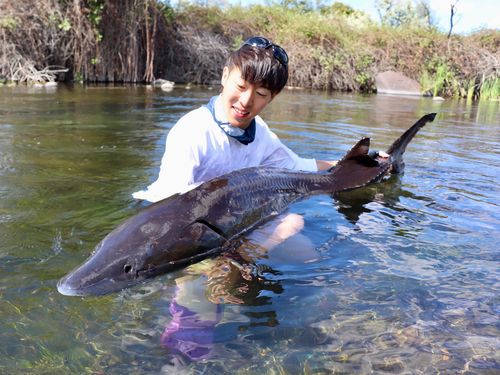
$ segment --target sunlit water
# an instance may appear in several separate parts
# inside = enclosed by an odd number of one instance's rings
[[[80,263],[105,235],[144,205],[130,196],[156,179],[167,133],[180,116],[208,101],[219,88],[177,88],[170,92],[142,87],[105,87],[61,86],[55,90],[0,86],[0,373],[92,374],[196,373],[219,374],[317,374],[336,373],[455,374],[498,374],[500,370],[500,161],[500,103],[457,100],[435,102],[429,99],[313,91],[284,91],[262,114],[283,142],[303,157],[338,159],[362,136],[371,136],[373,148],[384,150],[423,114],[437,112],[436,120],[422,129],[405,152],[406,173],[344,195],[338,200],[320,195],[292,205],[287,212],[301,215],[306,223],[301,233],[267,254],[258,247],[265,238],[265,228],[243,239],[240,252],[248,262],[222,256],[112,295],[87,298],[61,296],[56,289],[57,280]],[[220,319],[212,331],[211,355],[202,360],[192,359],[181,350],[162,345],[162,336],[173,318],[169,310],[177,285],[181,286],[186,300],[203,315],[219,311]],[[314,255],[301,258],[301,249]]]

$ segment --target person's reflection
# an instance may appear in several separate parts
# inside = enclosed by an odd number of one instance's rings
[[[261,295],[262,290],[269,290],[276,294],[282,293],[283,289],[279,281],[266,279],[262,272],[256,272],[254,264],[265,262],[275,263],[299,263],[315,261],[320,256],[309,239],[299,233],[305,224],[301,215],[292,214],[285,216],[281,216],[244,238],[234,257],[220,257],[199,263],[188,268],[186,276],[176,279],[176,291],[169,310],[173,317],[162,336],[162,345],[174,351],[181,352],[191,360],[196,361],[211,358],[214,345],[214,329],[221,319],[221,304],[243,304],[247,306],[257,306],[269,304],[270,297]],[[262,324],[273,326],[278,325],[275,311],[267,313],[268,321]],[[270,266],[264,267],[266,273],[277,274]]]
[[[220,306],[209,301],[206,296],[206,275],[200,276],[186,276],[177,280],[176,291],[169,310],[173,317],[165,331],[162,338],[162,345],[170,349],[177,350],[184,354],[192,360],[199,360],[211,358],[212,351],[214,340],[214,328],[221,318]]]

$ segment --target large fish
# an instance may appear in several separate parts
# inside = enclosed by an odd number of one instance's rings
[[[408,144],[422,126],[434,120],[436,114],[429,114],[424,116],[391,145],[388,151],[389,159],[369,156],[370,138],[363,138],[330,170],[320,173],[295,171],[265,167],[256,167],[235,171],[208,181],[181,195],[175,195],[150,205],[124,221],[98,244],[85,262],[58,281],[57,288],[61,294],[82,296],[102,294],[120,290],[151,278],[174,270],[223,250],[229,250],[238,238],[286,209],[288,205],[313,194],[330,194],[357,188],[380,181],[388,172],[399,173],[404,167],[402,156]]]

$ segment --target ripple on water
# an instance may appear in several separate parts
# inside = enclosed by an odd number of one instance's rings
[[[182,114],[207,102],[214,92],[200,88],[167,92],[136,87],[116,89],[59,86],[58,91],[45,95],[23,87],[0,89],[0,297],[0,372],[15,374],[28,372],[47,373],[196,373],[244,374],[281,373],[463,373],[497,374],[500,360],[499,227],[498,104],[448,100],[439,104],[439,116],[418,134],[405,152],[406,170],[402,176],[393,176],[379,184],[334,197],[313,197],[292,206],[289,212],[303,216],[305,223],[302,240],[289,243],[274,254],[257,253],[259,240],[248,241],[246,254],[253,264],[216,257],[212,280],[199,278],[205,268],[175,272],[119,294],[85,299],[60,296],[55,287],[58,278],[80,263],[105,234],[138,209],[129,194],[146,187],[156,178],[167,132]],[[339,158],[362,136],[371,136],[373,148],[385,150],[416,118],[437,108],[431,100],[304,90],[283,92],[262,115],[284,143],[302,156],[328,160]],[[215,327],[214,358],[194,363],[182,354],[161,346],[162,334],[173,318],[169,309],[178,281],[205,286],[208,297],[223,297],[221,321]],[[307,244],[319,258],[291,259],[292,252],[301,253]]]

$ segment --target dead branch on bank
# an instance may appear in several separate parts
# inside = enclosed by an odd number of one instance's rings
[[[157,37],[167,32],[167,25],[156,0],[107,0],[99,24],[93,24],[87,16],[92,12],[85,0],[70,0],[63,2],[56,0],[26,0],[13,2],[0,3],[0,20],[9,20],[8,24],[0,24],[0,40],[2,55],[0,62],[0,74],[12,78],[17,70],[16,79],[23,82],[31,79],[47,65],[58,65],[67,67],[71,76],[62,79],[78,76],[90,82],[129,82],[152,81],[161,69],[158,65],[156,55],[162,55],[162,38]]]
[[[210,84],[220,81],[223,66],[226,58],[231,51],[228,39],[220,35],[209,31],[186,25],[179,25],[169,34],[169,48],[166,52],[160,59],[160,64],[165,68],[164,75],[170,79],[183,83]]]
[[[14,73],[12,75],[12,81],[25,82],[53,82],[57,79],[57,74],[65,73],[69,70],[63,67],[57,66],[49,66],[40,71],[35,68],[33,64],[29,62],[25,62],[22,66],[20,62],[18,67],[14,69]]]
[[[69,5],[65,10],[57,0],[36,0],[38,1],[14,2],[0,3],[0,19],[7,19],[11,21],[8,26],[1,27],[0,42],[2,46],[2,58],[0,62],[0,74],[21,82],[54,80],[58,77],[64,80],[66,71],[77,66],[74,59],[75,55],[75,46],[81,45],[85,47],[88,43],[89,38],[88,31],[86,36],[85,27],[78,27],[78,19],[74,22],[74,9]],[[63,66],[64,70],[59,68],[57,72],[44,69],[48,66]],[[76,0],[75,7],[80,0]],[[90,37],[93,39],[93,32]]]

